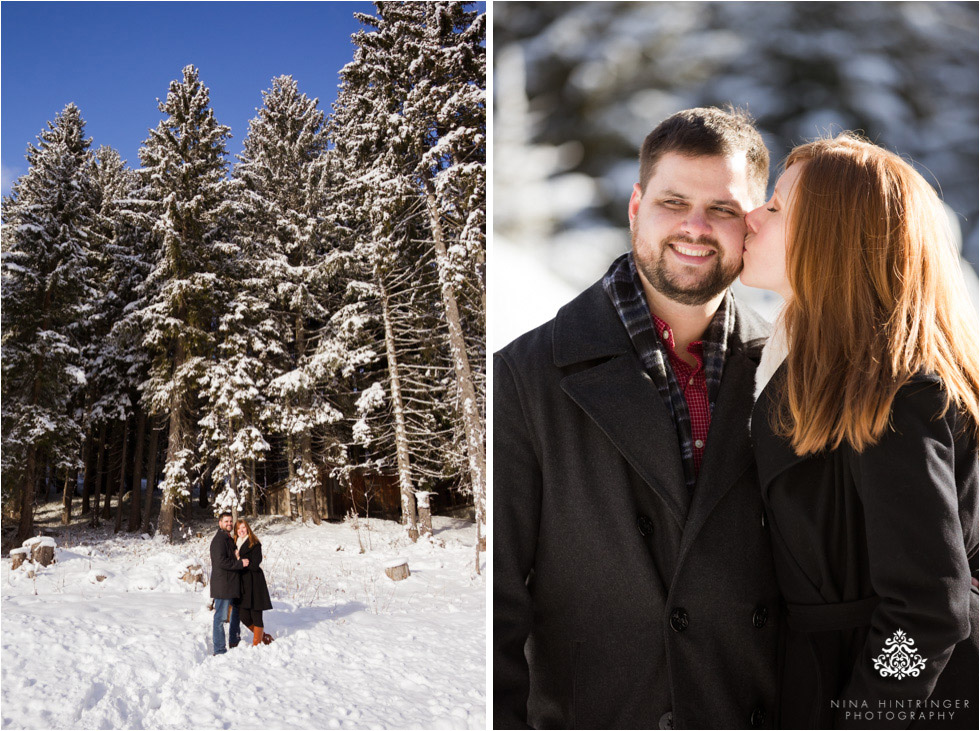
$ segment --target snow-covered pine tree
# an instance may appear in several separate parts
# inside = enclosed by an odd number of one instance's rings
[[[412,325],[396,315],[402,294],[422,284],[415,274],[428,275],[418,257],[411,256],[414,226],[421,203],[406,174],[406,163],[397,143],[408,68],[413,59],[404,52],[385,17],[386,4],[375,3],[381,18],[359,13],[354,16],[372,31],[360,30],[351,37],[356,47],[354,59],[341,70],[341,88],[329,123],[342,183],[334,192],[334,205],[345,212],[344,217],[355,243],[354,254],[362,269],[359,279],[366,284],[355,290],[372,312],[379,327],[377,351],[384,354],[384,383],[381,387],[388,400],[387,410],[363,401],[351,418],[357,423],[351,455],[362,454],[350,468],[395,464],[401,493],[402,517],[410,537],[417,537],[412,450],[407,428],[406,405],[402,392],[404,375],[396,330]],[[362,391],[375,388],[372,379],[355,387]],[[416,338],[432,337],[430,332],[416,331]],[[375,419],[366,418],[370,411],[377,411]]]
[[[415,181],[423,190],[437,266],[462,428],[465,439],[470,484],[476,508],[478,536],[485,518],[486,472],[485,439],[485,391],[483,371],[485,360],[485,284],[483,273],[485,258],[486,190],[485,150],[486,134],[485,15],[467,9],[468,2],[437,2],[410,4],[420,18],[406,21],[422,31],[417,62],[412,65],[412,82],[402,111],[411,133],[406,137],[418,162],[412,174]],[[459,304],[469,295],[470,305],[465,311]],[[467,344],[466,330],[472,334]],[[479,550],[476,563],[479,571]]]
[[[316,108],[319,101],[299,92],[297,81],[287,75],[272,80],[272,88],[263,93],[263,105],[251,122],[234,176],[242,185],[239,202],[243,233],[241,244],[247,267],[246,289],[262,316],[253,326],[262,329],[250,338],[267,388],[266,423],[284,442],[292,515],[319,522],[322,509],[314,504],[319,474],[314,459],[313,440],[317,430],[343,417],[331,404],[319,382],[314,359],[320,335],[343,288],[338,276],[343,269],[347,254],[334,246],[324,201],[327,141],[323,112]]]
[[[357,13],[358,19],[374,31],[355,34],[356,59],[342,71],[343,86],[332,123],[338,152],[349,166],[349,188],[365,227],[360,230],[361,249],[370,266],[385,328],[394,437],[403,489],[407,472],[401,452],[410,457],[417,478],[439,479],[463,461],[482,523],[485,488],[484,383],[483,375],[485,208],[485,17],[467,10],[464,3],[377,3],[378,18]],[[446,403],[455,402],[457,413],[446,418]],[[451,439],[454,424],[464,439]]]
[[[26,152],[30,170],[15,183],[10,196],[3,201],[2,256],[3,329],[2,356],[3,486],[14,486],[20,513],[16,542],[24,541],[33,532],[33,505],[38,478],[51,470],[76,470],[83,432],[71,402],[85,381],[78,341],[78,325],[85,320],[85,305],[91,301],[91,269],[88,256],[88,237],[94,214],[88,170],[90,139],[84,138],[84,122],[77,106],[69,103]]]
[[[134,489],[131,504],[130,530],[135,530],[138,523],[140,496],[139,486],[146,414],[139,404],[139,384],[146,380],[147,358],[142,343],[142,333],[137,315],[139,294],[142,284],[149,272],[146,221],[140,210],[144,203],[137,198],[139,182],[137,173],[129,168],[114,149],[102,145],[91,159],[90,172],[96,209],[91,238],[91,250],[97,285],[94,298],[90,305],[83,352],[88,384],[87,401],[85,411],[86,451],[89,455],[100,425],[113,421],[125,422],[132,416],[136,425],[136,442],[130,452],[134,454]],[[86,486],[92,477],[86,473]]]
[[[166,100],[158,105],[165,116],[140,148],[142,182],[156,214],[152,231],[158,250],[140,314],[145,333],[143,342],[151,359],[149,378],[141,387],[149,413],[166,415],[170,426],[164,477],[159,532],[171,539],[176,506],[189,498],[198,461],[196,450],[196,400],[208,362],[216,352],[217,313],[226,312],[229,298],[222,284],[236,250],[229,229],[234,210],[231,180],[227,180],[226,141],[231,135],[228,127],[218,124],[209,105],[209,92],[192,64],[183,69],[182,79],[171,82]]]
[[[268,409],[264,392],[267,382],[262,355],[271,341],[265,318],[267,314],[265,303],[252,296],[247,284],[235,291],[230,310],[219,319],[219,343],[214,359],[210,361],[202,379],[203,415],[200,421],[202,451],[213,461],[212,478],[215,485],[214,509],[216,513],[228,510],[237,519],[238,513],[247,503],[254,505],[255,495],[249,465],[261,459],[270,448],[261,430],[263,411]]]

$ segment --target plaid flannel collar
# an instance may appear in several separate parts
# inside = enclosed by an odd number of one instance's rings
[[[603,286],[626,329],[640,360],[656,385],[677,428],[688,486],[693,487],[697,477],[693,464],[693,439],[691,435],[690,418],[685,398],[670,366],[666,348],[657,333],[631,252],[618,258],[612,265],[603,279]],[[717,397],[728,348],[728,343],[735,326],[733,295],[729,289],[706,330],[703,339],[703,354],[705,375],[709,404],[712,411]]]

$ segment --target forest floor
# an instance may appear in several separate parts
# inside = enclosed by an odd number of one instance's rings
[[[212,614],[208,589],[180,580],[188,565],[200,564],[209,575],[208,548],[217,526],[214,518],[202,514],[184,525],[182,539],[170,545],[160,539],[87,527],[78,517],[70,527],[58,524],[58,504],[40,508],[37,528],[56,537],[56,562],[29,577],[28,564],[12,572],[10,558],[2,559],[2,728],[69,729],[175,728],[230,729],[422,728],[443,729],[486,728],[486,581],[474,571],[475,530],[472,522],[435,516],[433,536],[412,545],[396,522],[361,518],[358,531],[349,523],[300,524],[278,516],[260,516],[252,525],[263,544],[263,565],[275,609],[264,614],[267,631],[276,638],[272,645],[252,647],[247,641],[220,656],[212,656]],[[407,558],[412,576],[396,583],[384,576],[384,565],[396,558]]]

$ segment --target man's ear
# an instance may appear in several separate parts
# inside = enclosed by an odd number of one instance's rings
[[[643,193],[639,183],[635,183],[633,188],[628,207],[628,216],[631,230],[632,229],[634,220],[638,212]]]

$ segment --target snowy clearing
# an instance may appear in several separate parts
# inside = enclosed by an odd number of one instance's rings
[[[10,558],[2,560],[2,728],[202,728],[324,729],[329,728],[486,728],[485,623],[485,578],[474,571],[474,524],[436,516],[432,538],[412,545],[395,522],[361,519],[361,539],[371,549],[360,554],[357,533],[346,524],[301,525],[281,518],[260,517],[252,524],[263,543],[263,564],[275,608],[265,614],[266,629],[276,640],[268,646],[242,644],[221,656],[212,656],[209,590],[179,580],[188,565],[201,563],[209,574],[208,549],[216,523],[195,523],[194,531],[203,534],[172,546],[155,539],[75,526],[57,539],[56,562],[29,578],[29,563],[12,572]],[[384,576],[384,566],[397,558],[407,558],[412,576],[396,583]]]

